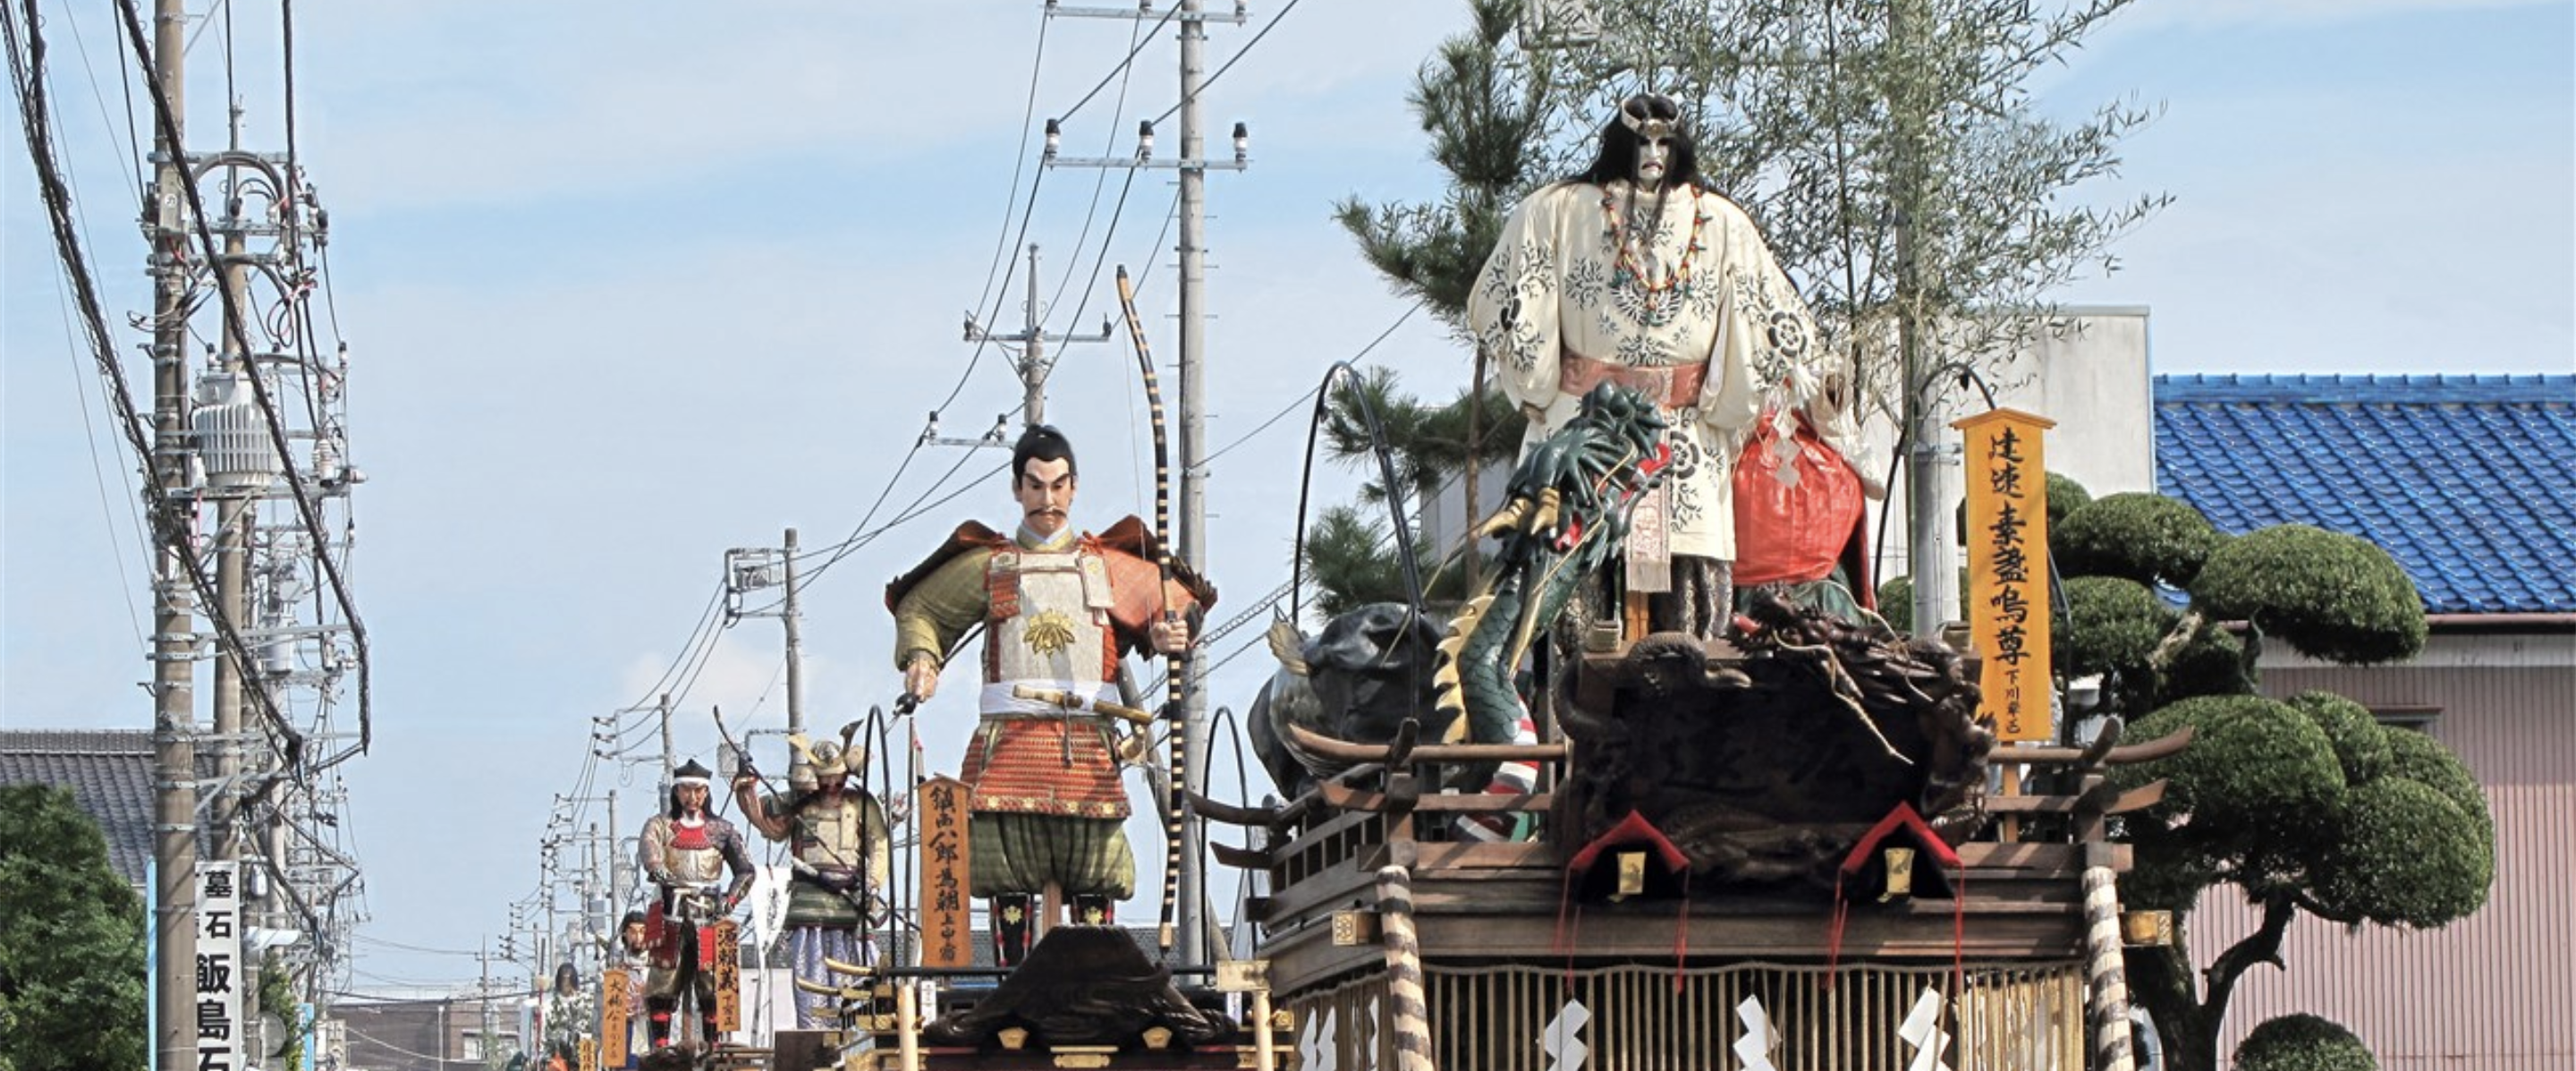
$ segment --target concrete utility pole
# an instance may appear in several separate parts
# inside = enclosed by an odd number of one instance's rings
[[[244,895],[243,927],[273,928],[274,919],[262,908],[288,893],[258,879],[253,866],[240,866],[246,855],[239,813],[246,742],[242,715],[248,652],[219,644],[214,661],[212,706],[217,788],[207,810],[215,860],[233,863]],[[256,499],[270,481],[248,472],[236,482],[211,447],[208,421],[240,416],[244,407],[206,397],[191,419],[207,496],[215,501],[217,518],[214,619],[239,625],[248,619],[247,581]],[[218,283],[230,297],[226,309],[249,309],[248,250],[235,197],[229,197],[223,219],[223,261],[216,266]],[[227,324],[219,332],[218,374],[202,383],[233,391],[235,399],[247,391],[247,377],[256,374],[246,349],[246,332]],[[255,981],[240,987],[241,1029],[266,1034],[258,1003],[260,990]],[[263,950],[246,942],[239,977],[255,979]],[[239,153],[240,106],[231,105],[230,148]],[[253,890],[266,890],[259,907],[251,904]],[[265,442],[250,454],[267,454]]]
[[[660,794],[654,805],[657,810],[667,804],[678,764],[675,751],[672,729],[672,708],[670,694],[666,692],[660,695],[657,707],[662,755],[662,774],[660,780]]]
[[[153,50],[158,88],[171,107],[170,123],[156,140],[156,175],[149,224],[156,292],[152,351],[155,396],[152,476],[172,524],[187,523],[188,532],[165,531],[155,564],[154,727],[156,775],[155,816],[155,1066],[158,1071],[197,1071],[192,989],[196,947],[196,762],[193,738],[195,627],[192,595],[183,556],[190,550],[171,541],[194,533],[194,508],[182,508],[190,493],[186,297],[190,271],[175,253],[184,249],[188,231],[187,170],[183,143],[185,11],[181,0],[156,0]]]
[[[784,530],[782,548],[729,548],[724,559],[725,610],[727,628],[743,617],[771,617],[774,612],[746,609],[748,593],[780,585],[784,590],[779,608],[774,614],[782,619],[785,641],[785,676],[787,687],[787,719],[790,732],[803,731],[803,678],[801,660],[801,616],[799,611],[795,561],[799,546],[797,529]]]
[[[1241,122],[1234,125],[1231,161],[1205,159],[1201,93],[1205,79],[1205,23],[1217,20],[1240,25],[1249,17],[1240,3],[1229,14],[1207,15],[1200,0],[1181,0],[1169,17],[1178,24],[1180,63],[1180,158],[1169,161],[1152,158],[1152,123],[1140,129],[1140,145],[1134,158],[1071,158],[1057,156],[1059,121],[1049,120],[1045,163],[1051,166],[1170,167],[1178,170],[1178,333],[1179,423],[1176,465],[1179,471],[1177,533],[1160,533],[1172,541],[1177,557],[1202,575],[1206,575],[1204,472],[1205,177],[1208,169],[1243,170],[1248,166],[1248,131]],[[1188,824],[1176,922],[1179,951],[1185,963],[1207,963],[1204,880],[1195,863],[1203,855],[1201,826]],[[1204,660],[1190,658],[1182,740],[1189,789],[1203,792],[1209,747],[1203,690]],[[1049,5],[1050,15],[1162,20],[1149,7],[1085,8]]]
[[[1046,348],[1048,342],[1102,342],[1110,338],[1110,326],[1105,317],[1100,331],[1093,335],[1044,333],[1042,323],[1044,310],[1039,297],[1039,245],[1032,243],[1027,246],[1025,325],[1022,331],[1009,334],[996,334],[976,323],[971,312],[965,326],[965,340],[971,342],[988,341],[1019,344],[1020,350],[1015,368],[1024,385],[1023,421],[1025,425],[1033,426],[1044,422],[1044,386],[1054,363]]]
[[[1180,389],[1178,443],[1179,512],[1177,546],[1179,557],[1200,576],[1208,575],[1205,545],[1204,394],[1205,170],[1190,163],[1201,159],[1203,146],[1200,92],[1204,76],[1205,25],[1198,19],[1202,0],[1180,0],[1179,20],[1181,169],[1179,174],[1178,267],[1179,272],[1178,375]],[[1182,963],[1197,964],[1209,961],[1203,916],[1204,875],[1197,862],[1204,857],[1204,825],[1184,822],[1185,846],[1176,917]],[[1185,662],[1189,680],[1184,693],[1183,744],[1189,791],[1204,791],[1209,751],[1205,693],[1205,659],[1194,656]]]
[[[627,877],[622,868],[625,862],[623,826],[619,822],[616,790],[612,787],[607,794],[606,802],[608,829],[608,897],[612,939],[618,932],[628,893]]]
[[[783,620],[788,729],[797,733],[803,729],[803,689],[801,659],[800,621],[795,561],[798,549],[798,531],[791,526],[783,532]]]
[[[1946,471],[1959,465],[1960,449],[1932,402],[1932,359],[1925,353],[1923,293],[1917,230],[1927,194],[1924,156],[1927,116],[1911,80],[1901,80],[1889,104],[1897,130],[1896,296],[1907,452],[1908,568],[1912,584],[1912,634],[1933,638],[1958,613],[1959,593],[1949,528],[1952,489]],[[1915,0],[1897,0],[1889,9],[1890,38],[1899,55],[1919,54],[1912,37],[1924,25]]]

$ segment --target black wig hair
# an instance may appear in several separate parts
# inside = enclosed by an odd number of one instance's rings
[[[1070,443],[1062,433],[1050,425],[1030,425],[1022,434],[1015,445],[1010,470],[1012,483],[1016,485],[1030,460],[1065,461],[1068,475],[1078,475],[1078,469]]]
[[[1620,113],[1605,122],[1598,136],[1599,150],[1592,165],[1567,179],[1597,185],[1634,180],[1643,139],[1624,122],[1624,115],[1633,114],[1640,118],[1672,122],[1671,151],[1665,182],[1667,188],[1686,182],[1707,190],[1714,187],[1700,174],[1695,144],[1682,120],[1678,105],[1672,98],[1656,94],[1636,94],[1622,104]]]

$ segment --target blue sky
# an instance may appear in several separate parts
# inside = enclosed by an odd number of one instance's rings
[[[648,699],[712,594],[725,547],[771,544],[792,524],[811,548],[849,534],[963,374],[942,430],[975,434],[1020,396],[996,354],[958,342],[1034,168],[1011,185],[1034,66],[1037,119],[1066,110],[1128,50],[1129,23],[1067,18],[1043,27],[1038,4],[539,5],[418,0],[298,9],[299,143],[333,220],[334,297],[352,352],[352,435],[365,486],[355,579],[376,655],[377,750],[348,773],[375,941],[471,950],[536,883],[537,843],[552,795],[618,792],[625,826],[650,807],[650,770],[585,764],[590,719]],[[2067,301],[2150,306],[2157,372],[2570,372],[2576,362],[2576,5],[2455,0],[2144,0],[2043,83],[2049,107],[2081,108],[2129,92],[2166,110],[2126,146],[2126,176],[2092,196],[2167,189],[2177,203],[2121,245],[2122,273],[2074,286]],[[1209,125],[1252,124],[1254,168],[1210,178],[1210,444],[1235,443],[1404,316],[1327,218],[1334,198],[1426,199],[1440,182],[1400,98],[1416,63],[1463,22],[1461,5],[1307,0],[1209,93]],[[149,612],[128,476],[64,319],[61,286],[12,116],[5,171],[6,725],[148,728],[141,627]],[[880,589],[958,519],[1005,517],[1004,487],[992,480],[834,566],[805,592],[809,722],[834,727],[895,691]],[[132,226],[111,30],[86,10],[49,21],[66,143],[113,316],[144,307]],[[1234,610],[1285,581],[1301,414],[1216,461],[1210,485],[1212,572]],[[1082,523],[1151,508],[1141,403],[1124,346],[1091,344],[1062,357],[1048,410],[1083,449]],[[710,754],[709,704],[757,726],[783,725],[777,625],[754,619],[728,631],[682,704],[680,751]],[[1066,123],[1067,155],[1119,155],[1176,94],[1172,45],[1146,45],[1122,109],[1115,81]],[[1171,309],[1167,171],[1138,177],[1108,256],[1144,275],[1148,316]],[[1046,172],[1027,239],[1045,246],[1045,292],[1068,270],[1099,174]],[[254,139],[276,145],[274,7],[242,0],[236,68]],[[1417,315],[1372,353],[1426,395],[1454,391],[1466,362],[1437,325]],[[471,977],[472,960],[362,942],[360,987]],[[955,687],[920,720],[930,762],[953,769],[971,714]],[[193,50],[192,128],[220,123],[221,33]],[[1217,673],[1213,704],[1243,708],[1268,667],[1256,650]],[[912,458],[887,511],[928,490],[962,455],[935,447]],[[1213,27],[1207,56],[1221,64],[1271,18],[1265,4],[1247,27]],[[1122,180],[1110,175],[1079,263],[1086,273]],[[1084,290],[1077,281],[1048,324],[1062,331]],[[1145,889],[1161,855],[1138,827]],[[1078,326],[1090,330],[1110,303],[1104,286]],[[996,322],[1019,324],[1016,280]],[[965,460],[959,478],[1000,464],[988,454]]]

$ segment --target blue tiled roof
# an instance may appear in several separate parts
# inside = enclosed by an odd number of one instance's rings
[[[2359,536],[2386,548],[2413,579],[2431,614],[2576,613],[2576,375],[2272,376],[2156,376],[2154,386],[2156,477],[2161,493],[2190,502],[2224,533],[2237,534],[2277,524],[2300,523]]]

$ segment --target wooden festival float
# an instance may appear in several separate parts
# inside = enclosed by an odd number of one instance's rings
[[[1346,744],[1303,733],[1299,744],[1350,766],[1285,806],[1260,812],[1200,802],[1210,818],[1257,828],[1265,843],[1251,852],[1218,848],[1220,861],[1264,872],[1274,893],[1251,906],[1276,1003],[1293,1016],[1301,1068],[1914,1069],[1925,1038],[1948,1068],[2090,1068],[2090,981],[2119,962],[2116,935],[2105,949],[2110,876],[2128,868],[2128,848],[2105,841],[2105,818],[2158,799],[2160,784],[2120,795],[2105,788],[2104,767],[2172,754],[2185,739],[2115,747],[2116,730],[2086,748],[2015,748],[2008,757],[2062,791],[2005,797],[1985,791],[1994,755],[1965,718],[1859,715],[1801,653],[1654,636],[1583,656],[1561,688],[1564,740],[1534,745]],[[1503,760],[1539,764],[1542,790],[1517,794],[1441,791],[1441,769]],[[1530,840],[1481,842],[1454,835],[1473,816],[1533,820],[1540,832]],[[1895,656],[1863,672],[1890,678],[1939,670]]]
[[[1280,744],[1311,777],[1311,786],[1275,808],[1195,803],[1204,817],[1255,831],[1256,848],[1217,850],[1219,862],[1264,874],[1271,893],[1248,906],[1276,1003],[1291,1015],[1299,1068],[1510,1071],[1899,1071],[2130,1068],[2116,877],[2130,867],[2129,848],[2107,839],[2110,818],[2161,799],[2162,781],[2118,792],[2106,768],[2176,754],[2189,735],[2122,746],[2116,718],[2082,747],[1997,745],[2055,733],[2045,611],[1978,621],[1950,644],[1803,609],[1770,588],[1758,593],[1729,641],[1647,633],[1634,595],[1614,622],[1545,596],[1539,585],[1587,562],[1556,510],[1578,496],[1547,491],[1525,461],[1506,507],[1482,532],[1501,540],[1502,576],[1467,606],[1439,646],[1440,692],[1372,743],[1354,715],[1339,739],[1282,717]],[[2039,481],[1992,480],[2018,502],[1972,490],[1970,531],[2001,534],[1971,552],[1982,609],[2047,603],[2045,563],[2017,569],[2015,538],[2046,546]],[[1494,697],[1537,724],[1522,742],[1496,743],[1468,665],[1459,718],[1459,673],[1501,605],[1518,605],[1520,644],[1487,665],[1484,690],[1537,698]],[[2008,412],[1964,422],[1976,464],[2038,466],[2038,419]],[[1358,649],[1328,628],[1296,668],[1323,678],[1335,657],[1358,672],[1401,672],[1400,639]],[[1562,668],[1510,685],[1535,631],[1574,633]],[[1515,542],[1540,546],[1526,592],[1513,586]],[[1617,503],[1606,495],[1588,529],[1618,539]],[[1573,465],[1600,492],[1618,466]],[[1425,705],[1450,731],[1422,728]],[[1401,636],[1381,620],[1369,635]]]

